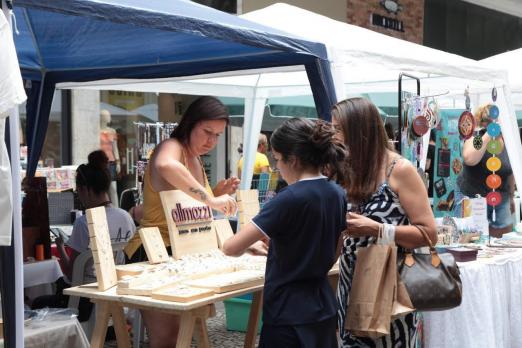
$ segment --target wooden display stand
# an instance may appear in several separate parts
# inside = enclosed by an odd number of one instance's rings
[[[90,240],[90,247],[92,251],[97,280],[99,290],[106,290],[116,285],[117,283],[117,277],[110,235],[104,206],[85,210],[86,214]]]
[[[149,261],[152,264],[157,264],[163,262],[168,261],[169,257],[168,253],[162,238],[158,227],[150,227],[148,228],[141,228],[139,231],[140,236]]]
[[[216,235],[212,225],[213,218],[212,209],[208,206],[196,200],[179,190],[173,190],[160,192],[161,199],[168,225],[173,259],[179,260],[183,255],[206,252],[218,248],[218,243]]]
[[[237,199],[239,214],[239,229],[243,228],[247,224],[259,213],[260,209],[259,200],[259,194],[258,190],[238,190],[236,194],[237,194]]]

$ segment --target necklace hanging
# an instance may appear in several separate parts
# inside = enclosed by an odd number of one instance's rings
[[[495,173],[501,168],[501,161],[497,156],[503,151],[503,145],[499,138],[501,135],[501,128],[497,121],[500,113],[497,105],[493,104],[489,106],[488,112],[488,116],[491,122],[487,127],[487,132],[491,139],[487,146],[487,152],[491,154],[491,157],[486,161],[486,168],[492,172],[486,179],[486,186],[492,190],[486,196],[487,204],[493,208],[492,215],[492,221],[496,222],[496,207],[502,203],[502,195],[496,190],[500,187],[502,180],[500,176]],[[493,88],[492,95],[493,102],[495,102],[497,98],[497,93],[496,88]]]

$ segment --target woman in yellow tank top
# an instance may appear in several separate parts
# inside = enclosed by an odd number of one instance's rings
[[[159,226],[165,245],[170,245],[166,220],[161,203],[159,192],[168,190],[179,189],[194,198],[227,215],[235,213],[236,209],[236,202],[229,194],[235,193],[240,181],[235,177],[220,181],[213,191],[209,186],[200,157],[210,151],[216,146],[218,138],[224,131],[229,119],[228,110],[219,100],[213,97],[205,96],[197,99],[190,105],[184,114],[180,123],[171,135],[170,139],[165,140],[158,145],[151,157],[144,176],[144,194],[143,217],[140,224],[142,227]],[[142,315],[149,334],[149,344],[151,348],[158,347],[167,347],[166,342],[170,342],[174,348],[179,327],[179,317],[157,311],[142,311]],[[139,235],[135,234],[126,247],[125,251],[131,262],[143,261],[146,256]]]

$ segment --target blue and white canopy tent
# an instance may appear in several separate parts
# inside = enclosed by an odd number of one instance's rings
[[[14,38],[23,78],[31,81],[28,93],[26,138],[28,145],[28,160],[27,175],[34,175],[45,136],[54,89],[58,82],[81,82],[114,78],[143,79],[200,75],[238,70],[261,69],[283,66],[304,66],[311,86],[318,113],[328,118],[331,105],[337,101],[324,45],[304,40],[274,29],[188,1],[180,0],[57,0],[51,1],[29,0],[15,0],[14,9],[18,31]],[[17,307],[16,338],[21,339],[23,331],[21,308]],[[21,270],[21,264],[12,265],[2,264],[6,271]],[[18,294],[22,294],[22,284],[15,284]],[[11,337],[15,332],[7,332]]]

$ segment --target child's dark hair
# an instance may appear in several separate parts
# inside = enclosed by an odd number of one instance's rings
[[[210,96],[203,96],[198,98],[190,104],[186,111],[185,111],[179,124],[170,135],[171,138],[176,138],[182,143],[188,143],[192,130],[199,122],[209,120],[224,120],[228,125],[229,121],[229,113],[227,107],[217,98]]]
[[[318,168],[331,179],[335,177],[338,182],[342,185],[346,179],[346,159],[347,153],[344,144],[335,138],[336,132],[330,123],[322,120],[313,120],[302,118],[293,118],[286,121],[273,132],[270,142],[273,150],[281,154],[283,160],[287,161],[290,156],[297,158],[303,167],[307,167]]]
[[[76,171],[76,186],[86,187],[94,192],[94,193],[99,194],[104,192],[108,192],[111,183],[111,179],[108,166],[109,162],[107,155],[101,150],[92,151],[88,156],[88,164],[81,164]]]

